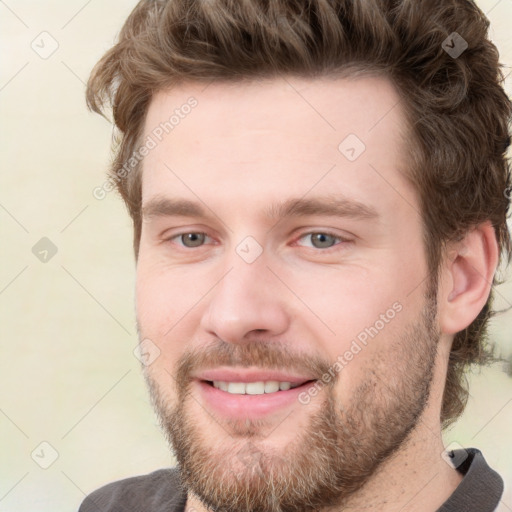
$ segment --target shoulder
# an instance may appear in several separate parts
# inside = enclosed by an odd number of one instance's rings
[[[477,449],[473,448],[466,448],[452,451],[450,455],[454,467],[463,475],[463,479],[450,497],[437,512],[454,512],[463,510],[466,511],[490,512],[495,511],[498,506],[504,490],[504,484],[502,478],[487,463],[481,452]]]
[[[181,485],[178,468],[170,468],[156,471],[147,475],[129,478],[105,485],[87,496],[80,507],[79,512],[123,512],[127,511],[134,512],[140,511],[149,512],[183,512],[186,499],[186,493]]]

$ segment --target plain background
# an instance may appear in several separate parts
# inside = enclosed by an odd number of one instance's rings
[[[105,120],[86,111],[83,92],[89,71],[111,44],[136,1],[54,0],[44,2],[10,0],[0,2],[1,53],[0,90],[0,114],[2,118],[0,204],[2,262],[0,269],[1,384],[0,389],[0,511],[52,512],[76,510],[85,494],[108,482],[174,464],[151,407],[134,350],[137,344],[134,310],[134,270],[130,220],[121,201],[114,192],[101,201],[94,198],[91,191],[103,183],[110,156],[111,127]],[[446,444],[477,447],[509,483],[512,479],[512,379],[498,366],[472,378],[472,396],[464,417],[446,434]],[[498,46],[503,64],[512,65],[512,0],[481,0],[477,2],[491,20],[491,37]],[[494,320],[492,334],[504,355],[512,355],[512,311]],[[503,309],[512,305],[512,285],[499,286],[496,306]],[[503,510],[512,510],[512,494],[509,487],[503,501]],[[512,78],[509,74],[506,84],[510,94]]]

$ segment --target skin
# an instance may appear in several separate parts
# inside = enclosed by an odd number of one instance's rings
[[[450,245],[443,262],[432,316],[426,316],[428,276],[417,193],[404,176],[407,129],[397,91],[384,77],[304,79],[291,77],[248,83],[183,84],[154,95],[147,114],[144,138],[192,95],[199,103],[143,160],[143,205],[145,209],[137,267],[137,317],[141,340],[148,339],[160,349],[160,356],[144,370],[157,408],[179,460],[186,447],[197,447],[202,460],[193,467],[215,488],[226,489],[226,497],[277,478],[299,475],[299,456],[309,441],[311,479],[317,471],[311,421],[332,414],[330,429],[355,424],[338,450],[350,460],[351,441],[359,434],[358,448],[371,454],[365,472],[335,490],[337,499],[316,508],[323,510],[435,511],[454,491],[462,477],[440,457],[443,450],[439,417],[452,335],[468,326],[485,304],[497,261],[497,244],[491,225],[476,226],[460,243]],[[260,421],[235,421],[213,411],[191,379],[191,372],[224,362],[220,348],[261,369],[267,354],[285,355],[280,369],[310,368],[316,377],[349,350],[353,340],[397,302],[402,308],[369,343],[338,371],[334,380],[305,405],[297,401]],[[325,200],[326,196],[347,198],[373,208],[379,216],[373,219],[314,214],[277,219],[265,215],[268,206],[294,197]],[[149,214],[156,199],[188,199],[206,208],[207,217]],[[355,161],[349,161],[337,148],[348,134],[356,134],[367,148]],[[248,235],[256,240],[248,250],[263,252],[250,264],[235,249]],[[208,510],[197,491],[188,493],[187,512]],[[184,246],[183,233],[206,233],[203,244],[193,248]],[[333,233],[332,247],[315,247],[311,233]],[[183,367],[184,358],[213,348],[210,359],[192,358],[188,374]],[[237,454],[246,449],[256,452],[258,462],[241,461]],[[378,417],[387,413],[394,418],[384,436]],[[373,458],[373,446],[389,447],[381,463]],[[399,394],[403,392],[408,406],[398,417]],[[366,417],[358,416],[357,405],[363,402]],[[236,474],[241,487],[230,487]]]

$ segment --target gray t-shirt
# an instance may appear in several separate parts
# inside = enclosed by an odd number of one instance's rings
[[[78,512],[184,512],[187,498],[186,490],[180,485],[179,468],[170,468],[156,471],[148,475],[130,478],[109,484],[97,490],[85,499]],[[466,451],[468,456],[456,469],[465,476],[452,495],[436,512],[495,512],[503,492],[503,481],[499,475],[489,467],[480,451],[469,447]],[[462,460],[461,451],[454,451],[454,460]]]

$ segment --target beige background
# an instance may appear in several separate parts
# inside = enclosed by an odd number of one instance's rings
[[[0,271],[1,384],[0,389],[0,511],[75,511],[86,493],[107,482],[174,464],[149,404],[137,358],[132,354],[137,342],[134,320],[134,267],[129,219],[119,198],[112,192],[102,202],[93,197],[92,190],[103,183],[110,152],[111,127],[106,121],[87,112],[84,102],[84,83],[94,63],[112,43],[135,1],[57,0],[42,2],[12,0],[0,1],[1,56],[0,87],[0,113],[3,125],[1,148],[3,169],[0,180],[0,209],[2,260]],[[474,379],[470,404],[464,417],[446,436],[446,442],[478,447],[509,483],[512,479],[512,379],[499,368],[486,371]],[[492,20],[492,34],[505,64],[512,65],[512,0],[480,0],[479,4]],[[494,321],[493,334],[505,355],[512,354],[511,330],[512,312]],[[42,237],[48,237],[59,251],[42,263],[31,250]],[[499,287],[498,308],[512,306],[512,285]],[[503,510],[512,510],[512,495],[509,488],[503,502]],[[510,74],[506,86],[512,91]]]

